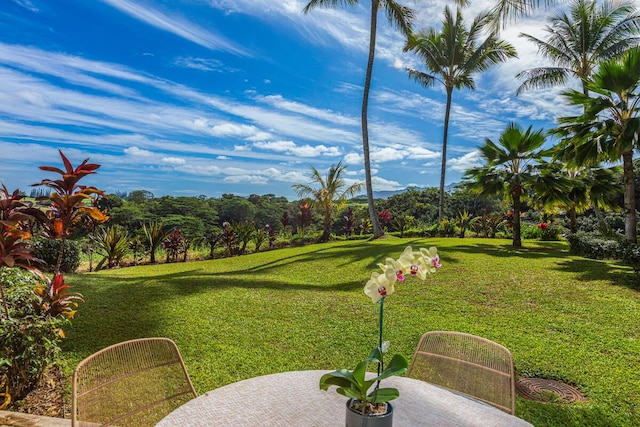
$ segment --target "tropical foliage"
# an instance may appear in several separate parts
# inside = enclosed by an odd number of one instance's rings
[[[347,186],[344,177],[346,167],[340,162],[330,168],[324,178],[316,168],[311,167],[311,182],[318,185],[318,187],[313,187],[307,184],[295,184],[293,187],[300,197],[311,196],[313,205],[322,213],[324,226],[321,241],[328,241],[330,237],[331,231],[332,219],[334,212],[343,208],[349,198],[358,193],[362,187],[362,183],[355,183]]]
[[[603,160],[613,162],[622,160],[623,168],[625,225],[625,237],[628,242],[637,243],[637,221],[633,164],[633,151],[638,148],[638,135],[640,131],[639,105],[640,99],[638,92],[640,84],[640,48],[635,47],[625,52],[622,57],[601,62],[599,69],[587,83],[588,94],[573,90],[564,91],[563,96],[573,105],[583,107],[584,114],[577,116],[561,117],[558,133],[564,136],[562,143],[574,154],[573,161],[579,164],[592,164]]]
[[[552,192],[557,195],[556,200],[561,198],[564,188],[564,182],[556,176],[548,176],[539,166],[548,154],[543,147],[546,139],[542,130],[533,131],[531,126],[525,130],[514,123],[510,123],[500,137],[497,143],[487,138],[479,149],[486,166],[469,169],[465,175],[467,189],[483,194],[503,194],[510,200],[512,209],[509,215],[510,224],[513,229],[513,246],[522,246],[520,225],[522,208],[528,194],[534,190],[536,186],[544,188],[546,193]]]
[[[404,50],[416,53],[425,64],[431,74],[411,68],[407,68],[410,77],[426,87],[431,87],[437,82],[444,86],[446,93],[446,101],[443,136],[439,194],[439,221],[444,219],[444,199],[448,133],[453,90],[462,88],[475,89],[474,74],[484,71],[496,64],[516,56],[515,47],[500,39],[496,30],[485,36],[485,30],[492,22],[492,14],[483,12],[474,19],[469,29],[465,28],[461,10],[458,6],[455,15],[447,5],[444,11],[441,31],[432,28],[409,35]]]

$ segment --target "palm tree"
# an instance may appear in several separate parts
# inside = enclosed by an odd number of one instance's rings
[[[587,82],[586,88],[592,95],[574,90],[565,91],[563,95],[572,105],[584,107],[584,112],[581,116],[559,118],[560,125],[556,132],[564,136],[561,144],[574,152],[573,162],[578,165],[608,161],[615,162],[622,159],[623,171],[625,226],[625,239],[633,244],[637,241],[634,179],[633,168],[633,153],[640,145],[638,139],[640,132],[639,102],[640,76],[640,47],[633,47],[620,57],[602,62],[591,80]]]
[[[384,10],[390,23],[401,30],[406,35],[410,34],[413,17],[413,11],[394,0],[371,0],[370,30],[369,49],[363,94],[361,119],[362,127],[363,155],[364,160],[365,178],[369,217],[373,230],[374,238],[380,237],[385,234],[379,223],[374,203],[373,196],[368,129],[368,103],[375,50],[377,26],[377,17],[380,7]],[[310,0],[303,10],[304,14],[317,7],[336,7],[340,5],[357,5],[360,0]]]
[[[570,224],[569,228],[571,233],[578,232],[577,215],[583,213],[589,208],[593,208],[601,228],[606,226],[602,213],[602,209],[618,210],[618,197],[621,193],[620,176],[621,169],[616,166],[611,167],[595,166],[584,166],[578,167],[567,162],[559,162],[555,152],[553,162],[541,164],[542,175],[547,175],[551,178],[563,181],[562,192],[558,193],[554,187],[542,186],[535,192],[540,205],[553,206],[564,209],[569,217]]]
[[[638,31],[640,23],[640,18],[633,4],[608,1],[598,4],[594,1],[586,0],[574,0],[571,4],[569,14],[562,12],[551,18],[546,29],[548,35],[544,41],[527,34],[520,35],[536,44],[540,53],[554,65],[550,67],[540,67],[520,72],[516,77],[524,80],[517,92],[566,84],[570,76],[574,76],[581,80],[583,94],[587,94],[586,83],[600,61],[614,58],[639,43]]]
[[[471,190],[486,195],[505,194],[512,204],[513,216],[513,246],[518,247],[522,246],[520,234],[520,213],[527,190],[537,185],[542,186],[557,186],[559,182],[552,179],[546,179],[538,173],[537,165],[544,158],[547,153],[542,147],[546,139],[542,129],[533,132],[531,126],[525,131],[515,123],[510,123],[500,137],[497,144],[487,138],[484,144],[479,148],[486,165],[468,170],[465,175],[465,186]]]
[[[336,165],[331,166],[325,178],[323,177],[317,169],[311,166],[311,182],[319,185],[318,189],[306,184],[294,184],[292,187],[300,197],[312,196],[314,207],[322,211],[324,227],[321,241],[328,241],[330,238],[332,217],[334,212],[342,208],[349,198],[358,193],[363,187],[363,183],[356,183],[349,186],[343,190],[346,184],[343,178],[346,167],[340,162]]]
[[[447,5],[444,11],[444,16],[441,33],[432,28],[410,35],[404,49],[416,53],[423,61],[432,74],[413,69],[407,68],[409,76],[426,87],[432,87],[436,81],[442,84],[446,91],[446,102],[443,137],[441,169],[439,193],[439,221],[444,220],[444,195],[448,131],[453,90],[463,88],[476,89],[473,74],[487,70],[491,66],[516,55],[516,51],[512,45],[500,39],[495,31],[487,35],[484,41],[480,41],[484,31],[494,17],[488,13],[483,13],[477,16],[469,29],[465,28],[460,8],[457,8],[455,18]]]

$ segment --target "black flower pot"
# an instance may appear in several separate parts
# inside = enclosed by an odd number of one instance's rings
[[[388,401],[386,404],[386,412],[379,414],[363,414],[351,407],[353,399],[349,399],[347,402],[346,411],[345,427],[391,427],[393,423],[393,407]]]

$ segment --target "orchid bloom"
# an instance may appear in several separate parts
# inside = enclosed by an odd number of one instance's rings
[[[437,249],[434,247],[432,247],[427,250],[423,248],[420,249],[420,251],[424,257],[428,259],[429,271],[433,274],[436,270],[436,269],[442,267],[439,261],[439,257],[437,253]]]
[[[391,258],[386,258],[385,264],[377,264],[383,270],[384,274],[389,281],[395,283],[396,280],[403,281],[405,278],[404,274],[406,270],[402,263],[399,262],[399,260],[395,260]]]
[[[374,303],[395,292],[394,286],[397,281],[403,281],[407,277],[415,276],[424,281],[426,278],[427,274],[434,273],[436,269],[441,267],[437,253],[437,249],[434,247],[427,249],[422,248],[418,251],[413,251],[411,246],[407,246],[398,259],[386,258],[385,263],[381,263],[377,264],[383,272],[373,272],[364,289],[364,293],[371,298]]]
[[[394,287],[395,281],[389,281],[385,275],[374,271],[371,275],[370,279],[365,286],[364,293],[371,298],[373,303],[377,303],[380,299],[385,297],[394,293]]]
[[[414,252],[411,247],[412,246],[407,246],[404,251],[401,255],[398,261],[402,266],[404,270],[409,272],[411,276],[415,276],[420,277],[423,281],[426,276],[426,272],[422,271],[424,269],[424,265],[421,269],[421,264],[425,264],[421,261],[422,255],[418,252]]]

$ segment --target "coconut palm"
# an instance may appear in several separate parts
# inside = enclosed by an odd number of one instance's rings
[[[556,132],[564,137],[560,144],[573,152],[573,162],[578,165],[607,161],[616,162],[622,160],[623,171],[625,225],[625,239],[633,244],[637,241],[634,179],[633,170],[633,153],[639,146],[640,123],[639,110],[640,97],[638,93],[640,86],[640,47],[633,47],[621,56],[601,63],[598,70],[587,83],[586,87],[593,95],[573,90],[564,91],[563,96],[573,105],[583,107],[584,112],[581,116],[565,117],[559,119],[560,125]]]
[[[586,0],[575,0],[571,3],[569,14],[561,12],[551,18],[546,28],[547,36],[544,41],[528,34],[521,35],[536,44],[540,53],[554,65],[552,66],[535,68],[521,72],[516,77],[524,80],[516,93],[531,89],[544,88],[560,85],[565,85],[571,75],[581,80],[583,93],[587,94],[586,83],[600,61],[614,58],[639,43],[638,33],[640,22],[640,17],[632,3],[607,1],[598,4],[594,1]]]
[[[448,6],[444,10],[441,32],[433,28],[409,35],[404,50],[416,53],[424,63],[431,74],[407,67],[409,76],[426,87],[431,87],[437,82],[443,85],[446,91],[446,102],[444,124],[439,194],[439,222],[444,218],[444,194],[448,132],[453,90],[463,88],[475,89],[474,74],[487,70],[491,66],[517,55],[513,45],[500,39],[496,32],[491,32],[482,40],[487,25],[491,23],[493,18],[490,13],[482,13],[474,19],[469,29],[465,28],[460,8],[456,10],[455,17]]]
[[[513,221],[513,246],[522,247],[520,232],[520,213],[528,190],[538,186],[558,187],[559,181],[549,179],[538,173],[538,165],[548,153],[543,148],[546,138],[542,129],[533,132],[531,126],[525,130],[515,123],[510,123],[500,137],[497,143],[487,139],[479,149],[482,157],[487,163],[483,166],[470,169],[465,174],[464,185],[471,190],[484,195],[504,194],[512,205]]]
[[[380,7],[384,10],[390,23],[401,30],[407,36],[411,31],[411,25],[414,15],[412,10],[393,0],[371,0],[371,4],[369,49],[363,94],[361,119],[362,127],[363,154],[365,174],[365,178],[369,217],[375,238],[382,236],[384,232],[379,223],[374,203],[371,172],[369,139],[368,132],[368,103],[375,50],[377,27],[377,17]],[[335,7],[343,5],[358,5],[360,0],[310,0],[303,10],[304,14],[317,7]]]
[[[363,187],[363,183],[356,183],[346,187],[347,185],[343,177],[346,167],[340,162],[336,165],[331,166],[325,178],[315,167],[311,166],[311,182],[320,186],[315,188],[307,184],[294,184],[292,187],[300,197],[304,197],[311,196],[314,207],[322,211],[324,228],[321,241],[328,241],[330,238],[332,217],[334,212],[343,208],[348,199],[358,193]]]

